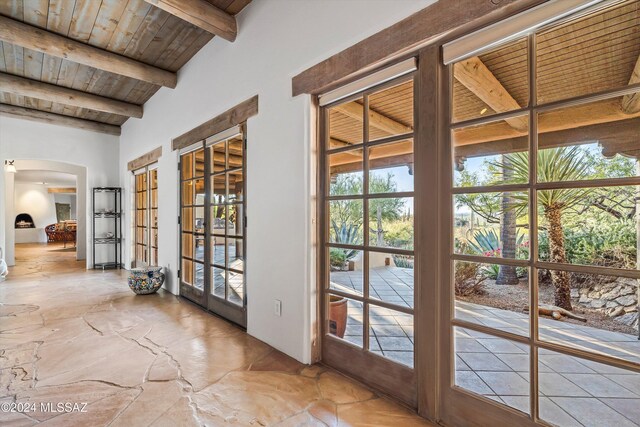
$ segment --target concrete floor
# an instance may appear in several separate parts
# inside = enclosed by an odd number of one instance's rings
[[[127,288],[125,271],[85,271],[83,262],[74,261],[74,252],[59,251],[57,246],[37,245],[17,245],[18,265],[10,270],[9,280],[0,284],[0,403],[37,404],[36,410],[22,413],[0,412],[0,425],[25,426],[40,424],[50,426],[193,426],[243,425],[266,426],[427,426],[431,424],[402,407],[351,380],[323,367],[302,365],[225,321],[162,291],[154,295],[136,296]],[[85,412],[57,412],[39,404],[86,403]]]

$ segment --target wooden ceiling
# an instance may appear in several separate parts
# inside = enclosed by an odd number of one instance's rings
[[[0,0],[0,105],[0,113],[76,126],[119,135],[119,126],[131,117],[142,117],[144,104],[162,86],[175,87],[177,71],[216,35],[233,42],[237,31],[234,15],[241,11],[251,0]]]
[[[537,34],[536,60],[537,64],[537,103],[541,104],[640,84],[640,0],[628,0],[598,12],[552,27]],[[529,104],[527,39],[522,39],[483,54],[456,63],[453,68],[453,122],[476,119],[523,108]],[[578,106],[547,112],[539,116],[538,124],[540,148],[597,141],[622,153],[640,156],[640,86],[638,92]],[[470,157],[526,150],[528,146],[528,119],[526,115],[458,129],[452,135],[457,157]],[[370,140],[411,132],[413,108],[412,83],[406,83],[371,95],[369,99]],[[329,149],[362,143],[363,135],[363,103],[360,99],[331,108],[329,115]],[[362,167],[347,167],[351,163],[362,163],[362,149],[331,156],[329,163],[333,171],[357,170]],[[396,152],[389,151],[388,156],[397,156],[399,165],[406,161],[407,146],[399,144]]]

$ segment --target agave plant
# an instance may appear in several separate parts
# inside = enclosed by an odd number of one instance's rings
[[[335,242],[350,245],[357,245],[361,243],[360,231],[361,227],[355,224],[349,224],[343,223],[339,225],[334,221],[332,219],[331,224],[335,238]],[[357,251],[344,249],[345,259],[350,260],[356,255]]]
[[[582,189],[552,189],[539,191],[537,197],[545,219],[548,225],[550,260],[556,263],[563,263],[567,262],[562,222],[562,216],[565,211],[579,203],[585,196],[588,190]],[[540,150],[537,157],[537,181],[544,182],[576,181],[586,179],[589,174],[589,163],[586,158],[585,152],[579,147],[562,147]],[[527,152],[504,155],[502,161],[496,163],[500,174],[506,174],[524,182],[528,181],[529,171],[529,157]],[[555,289],[554,297],[556,306],[572,311],[570,293],[570,280],[569,273],[553,270],[551,276]],[[512,209],[525,210],[529,201],[526,195],[515,193],[512,198],[514,200]]]

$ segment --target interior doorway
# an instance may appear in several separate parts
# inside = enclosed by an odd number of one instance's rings
[[[4,172],[6,188],[5,199],[5,257],[9,266],[16,264],[15,245],[23,243],[49,245],[54,246],[60,244],[65,251],[72,252],[77,260],[85,260],[87,251],[86,238],[87,225],[86,220],[86,168],[59,162],[43,160],[14,160],[15,172]]]

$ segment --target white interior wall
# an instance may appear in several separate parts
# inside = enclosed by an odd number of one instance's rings
[[[89,240],[91,235],[91,189],[96,186],[117,186],[119,153],[118,137],[78,129],[22,120],[0,116],[0,162],[4,165],[4,160],[16,160],[16,169],[50,170],[74,174],[78,176],[77,211],[79,222],[83,222],[86,226],[78,229],[77,253],[80,260],[86,257],[89,268],[91,260],[91,245]],[[13,245],[15,236],[14,228],[14,175],[3,170],[0,174],[0,232],[0,245],[4,250],[6,260],[9,265],[14,265]]]
[[[43,228],[48,225],[56,222],[56,214],[54,194],[48,193],[47,187],[43,185],[17,182],[16,181],[14,197],[15,202],[14,209],[16,215],[23,213],[27,213],[32,216],[36,228]]]
[[[177,89],[161,88],[146,105],[143,119],[130,119],[125,123],[120,141],[120,184],[130,192],[130,173],[126,170],[127,162],[161,145],[164,152],[158,163],[159,201],[159,264],[168,268],[167,290],[178,293],[177,271],[178,255],[178,187],[177,154],[171,151],[171,139],[255,95],[259,95],[259,114],[248,121],[247,186],[247,256],[248,332],[302,362],[309,362],[314,311],[315,261],[313,243],[313,165],[311,137],[312,119],[309,96],[291,97],[291,78],[306,68],[427,6],[434,0],[273,0],[252,2],[238,17],[239,35],[234,44],[217,37],[209,43],[180,71]],[[125,260],[130,260],[131,232],[127,221],[127,239]],[[282,317],[274,316],[274,299],[282,300]],[[124,197],[128,204],[124,211],[130,212],[131,194]]]

